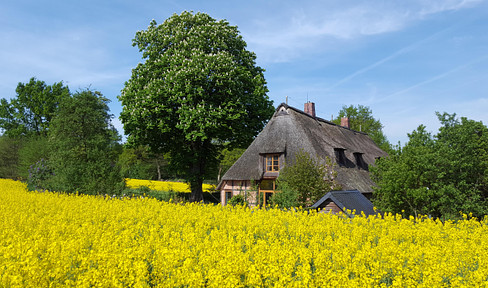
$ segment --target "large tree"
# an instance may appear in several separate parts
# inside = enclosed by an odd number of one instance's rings
[[[62,82],[55,83],[52,85],[46,85],[46,83],[35,78],[31,78],[28,83],[19,83],[16,89],[17,96],[9,101],[5,99],[0,99],[0,128],[6,135],[13,136],[21,136],[40,135],[45,136],[48,130],[49,124],[56,114],[60,101],[65,98],[69,97],[70,93],[68,87],[64,86]]]
[[[225,20],[218,21],[203,13],[184,12],[179,15],[175,14],[159,25],[153,20],[146,30],[137,32],[133,42],[143,54],[144,63],[140,63],[132,72],[132,76],[126,83],[119,98],[124,106],[120,116],[129,144],[148,144],[155,153],[171,153],[171,166],[183,173],[191,187],[191,201],[202,201],[202,182],[210,169],[214,171],[219,151],[224,143],[229,147],[246,146],[263,127],[274,111],[272,103],[267,96],[267,89],[262,68],[255,64],[256,55],[246,49],[246,43],[239,34],[237,27],[229,25]]]
[[[54,172],[46,187],[57,191],[76,192],[87,194],[107,194],[111,195],[122,190],[124,183],[116,164],[119,151],[119,137],[111,122],[112,115],[109,115],[108,100],[96,91],[85,90],[76,93],[71,97],[66,99],[61,102],[58,114],[52,122],[49,132],[49,139],[51,150],[49,162],[50,167]]]
[[[446,219],[460,217],[459,212],[471,213],[479,217],[488,214],[488,128],[480,122],[465,118],[457,119],[454,114],[437,114],[442,126],[436,135],[427,132],[425,126],[421,125],[409,135],[409,140],[404,147],[400,147],[387,158],[380,159],[375,167],[371,167],[373,179],[377,184],[374,193],[374,204],[383,211],[413,215],[423,214]]]
[[[354,105],[346,106],[344,105],[340,111],[338,115],[333,121],[334,123],[339,124],[341,123],[341,117],[348,117],[350,124],[350,128],[357,131],[361,131],[367,133],[376,144],[385,151],[389,153],[391,146],[387,139],[382,130],[383,126],[380,120],[374,118],[372,111],[368,106],[359,105],[355,106]]]

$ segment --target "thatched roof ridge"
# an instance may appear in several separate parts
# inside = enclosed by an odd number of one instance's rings
[[[221,179],[224,180],[260,180],[264,174],[261,155],[275,153],[282,154],[284,161],[279,162],[281,167],[284,162],[293,162],[296,154],[302,150],[323,160],[327,157],[336,161],[335,149],[343,149],[347,162],[342,166],[337,168],[337,179],[344,189],[357,189],[363,192],[372,192],[373,183],[369,176],[369,172],[356,166],[354,153],[360,154],[366,165],[373,164],[377,157],[383,157],[387,154],[379,148],[369,137],[366,133],[346,128],[318,117],[314,117],[300,110],[282,103],[277,108],[274,114],[265,127],[243,154]]]
[[[313,117],[307,113],[294,107],[288,105],[284,103],[282,103],[277,107],[276,111],[279,111],[280,107],[284,107],[285,109],[289,109],[293,110],[297,113],[299,113],[307,117],[309,117],[321,122],[334,126],[340,127],[340,128],[349,130],[362,134],[367,135],[367,133],[359,131],[353,130],[353,129],[341,126],[333,122],[317,116]]]

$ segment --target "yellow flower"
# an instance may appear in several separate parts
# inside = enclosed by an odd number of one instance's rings
[[[334,215],[302,211],[283,211],[274,208],[264,209],[197,204],[172,204],[149,199],[111,199],[94,196],[28,192],[24,184],[16,181],[0,179],[0,287],[181,287],[320,287],[327,286],[352,287],[486,287],[488,278],[488,220],[479,221],[469,217],[457,222],[448,221],[444,223],[423,217],[405,219],[400,215],[386,214],[384,218],[356,216],[352,219]]]
[[[183,182],[159,181],[146,180],[136,179],[132,179],[126,178],[126,185],[130,188],[138,188],[144,186],[149,188],[152,190],[166,191],[183,192],[187,192],[187,193],[191,192],[188,184]],[[203,184],[203,191],[206,192],[214,191],[216,186],[208,184]]]

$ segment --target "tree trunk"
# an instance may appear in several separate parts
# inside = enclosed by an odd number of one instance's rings
[[[157,172],[158,176],[158,181],[162,181],[161,172],[160,166],[161,166],[159,161],[156,157]]]
[[[203,201],[203,191],[202,187],[205,170],[205,158],[201,156],[204,154],[203,143],[192,143],[192,150],[194,151],[195,159],[190,165],[190,190],[191,188],[190,202],[198,202]]]
[[[200,177],[198,177],[198,178],[191,181],[190,183],[191,193],[190,198],[190,202],[199,202],[203,201],[203,188],[202,190],[203,179]]]

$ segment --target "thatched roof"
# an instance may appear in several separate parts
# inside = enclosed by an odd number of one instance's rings
[[[332,191],[328,193],[319,200],[311,207],[316,209],[321,208],[325,208],[326,204],[330,201],[334,202],[343,212],[349,215],[348,210],[352,211],[355,210],[356,215],[360,215],[362,211],[366,216],[373,215],[377,214],[372,203],[360,192],[357,190],[350,190],[348,191]]]
[[[376,145],[367,134],[349,129],[320,118],[312,116],[300,110],[282,103],[277,108],[273,116],[262,131],[243,154],[221,179],[224,180],[260,180],[264,174],[263,165],[260,165],[261,155],[272,153],[282,153],[286,162],[294,160],[296,153],[302,150],[312,155],[324,159],[328,157],[336,162],[336,154],[335,149],[343,149],[346,160],[345,165],[336,167],[338,181],[345,190],[357,189],[364,193],[372,192],[373,183],[370,178],[368,171],[357,167],[354,153],[360,153],[366,168],[368,164],[374,164],[376,158],[388,155]]]

